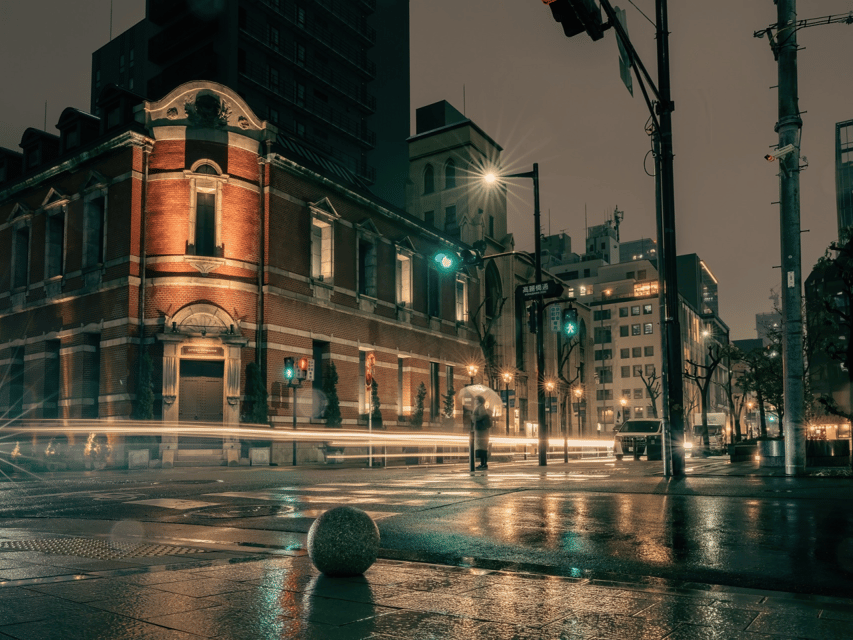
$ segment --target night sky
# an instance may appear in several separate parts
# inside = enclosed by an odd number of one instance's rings
[[[503,147],[504,167],[523,172],[540,163],[542,233],[566,231],[573,238],[573,250],[582,252],[585,224],[599,224],[617,207],[626,213],[620,231],[623,241],[654,236],[654,181],[643,169],[651,141],[643,130],[649,115],[635,79],[633,99],[619,79],[615,36],[611,29],[598,43],[583,35],[568,40],[546,6],[537,0],[411,0],[411,42],[412,128],[415,108],[444,99],[466,114]],[[677,252],[699,254],[719,281],[720,314],[736,339],[755,337],[754,314],[771,310],[770,288],[779,288],[779,238],[777,169],[762,158],[776,142],[777,71],[767,40],[754,38],[753,32],[776,22],[776,9],[772,0],[670,0],[670,16],[674,137]],[[110,39],[110,0],[43,1],[0,0],[0,59],[4,60],[0,96],[0,146],[16,149],[26,126],[43,127],[46,100],[48,130],[52,132],[64,107],[89,108],[91,53]],[[799,96],[804,120],[801,151],[810,165],[800,176],[803,230],[803,277],[837,235],[834,174],[834,123],[853,118],[853,84],[849,67],[853,53],[853,25],[837,24],[799,30]],[[654,19],[654,0],[622,0],[632,40],[649,72],[656,78],[654,29],[642,14]],[[519,250],[533,250],[532,191],[529,179],[512,187],[509,224]],[[144,17],[144,0],[114,0],[112,34],[117,35]],[[800,19],[853,12],[852,0],[799,0]],[[652,173],[654,165],[649,155],[644,166]]]

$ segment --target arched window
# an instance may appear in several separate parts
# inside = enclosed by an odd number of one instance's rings
[[[424,182],[423,193],[425,194],[434,193],[434,170],[432,165],[427,165],[424,171]]]
[[[502,296],[502,289],[500,275],[493,261],[489,263],[485,271],[485,312],[487,317],[493,317],[499,313]]]
[[[454,162],[451,158],[445,165],[445,188],[447,189],[456,188],[456,167]]]
[[[221,184],[228,179],[214,162],[208,160],[196,162],[189,172],[192,196],[191,201],[190,224],[188,243],[188,253],[198,256],[215,257],[221,257],[222,250],[219,227],[221,223]]]

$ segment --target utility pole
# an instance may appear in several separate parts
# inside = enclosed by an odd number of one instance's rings
[[[669,65],[667,0],[656,0],[656,11],[658,80],[659,103],[660,185],[662,233],[663,246],[658,249],[663,253],[661,261],[663,265],[661,282],[664,287],[664,296],[666,317],[662,320],[665,332],[667,349],[667,369],[666,374],[670,432],[668,439],[671,443],[671,474],[675,477],[685,476],[684,417],[682,371],[682,344],[679,318],[680,306],[677,281],[677,261],[676,244],[672,128],[671,116],[673,105],[670,96],[670,69]]]
[[[780,158],[780,228],[782,268],[782,308],[784,328],[783,339],[784,401],[785,471],[788,476],[803,475],[806,465],[805,438],[802,294],[799,166],[799,147],[802,124],[798,104],[796,0],[776,0],[777,7],[778,119],[775,129],[779,136],[779,148],[792,144],[795,151]]]

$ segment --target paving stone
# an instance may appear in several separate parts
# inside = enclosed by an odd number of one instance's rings
[[[160,583],[152,587],[167,592],[181,594],[193,597],[205,597],[213,595],[224,594],[250,589],[252,585],[229,580],[225,580],[214,578],[195,578],[195,579],[171,582]]]
[[[141,593],[135,593],[131,595],[118,594],[108,599],[89,602],[89,606],[143,620],[151,617],[204,608],[217,605],[219,601],[202,598],[197,598],[158,591],[152,589]]]
[[[105,578],[92,579],[30,586],[26,587],[31,591],[49,595],[71,601],[84,603],[112,598],[117,595],[128,597],[144,593],[144,589],[139,586],[126,584],[113,579]]]
[[[6,569],[0,570],[0,581],[9,581],[33,578],[50,577],[64,575],[73,575],[79,572],[71,568],[42,565],[31,565],[31,566],[14,569]]]
[[[818,640],[849,640],[853,636],[850,621],[815,617],[802,615],[789,615],[777,613],[761,612],[746,630],[751,632],[781,635]]]
[[[19,640],[194,640],[198,640],[199,636],[165,628],[124,616],[90,609],[75,612],[30,623],[0,626],[0,632]]]
[[[689,624],[680,624],[670,635],[666,636],[666,640],[783,640],[794,639],[794,636],[773,635],[769,635],[744,631],[739,631],[726,628],[721,628]]]
[[[37,621],[57,617],[61,617],[68,612],[72,611],[77,607],[74,603],[47,595],[32,594],[27,596],[15,598],[7,598],[0,600],[0,625],[5,625]],[[0,631],[4,627],[0,626]]]
[[[618,640],[659,640],[667,636],[678,625],[664,622],[651,621],[626,615],[592,612],[577,612],[567,617],[544,627],[543,631],[550,633],[558,633],[557,637],[576,638],[610,638]]]
[[[656,603],[634,615],[637,617],[674,626],[683,622],[699,625],[704,625],[726,629],[745,630],[760,612],[711,604],[699,605],[692,601],[674,602]]]

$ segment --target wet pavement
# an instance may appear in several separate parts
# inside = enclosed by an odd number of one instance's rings
[[[454,468],[430,471],[356,470],[330,475],[321,470],[231,471],[117,473],[8,487],[2,502],[9,505],[0,526],[0,639],[247,638],[393,638],[668,639],[853,638],[853,598],[850,590],[830,586],[850,583],[850,480],[830,478],[788,479],[770,477],[749,463],[696,462],[695,477],[679,482],[664,481],[658,465],[637,462],[621,465],[601,461],[571,466],[496,465],[490,472],[473,474]],[[333,502],[357,505],[373,515],[383,535],[379,560],[360,578],[328,578],[317,573],[306,554],[306,531],[313,519]],[[672,568],[655,576],[655,565]],[[753,582],[741,581],[755,570]]]
[[[305,552],[303,535],[276,536],[268,532],[254,532],[255,543],[230,544],[226,532],[217,543],[202,540],[204,527],[150,529],[144,541],[116,533],[114,523],[68,522],[65,527],[78,535],[37,534],[32,530],[0,530],[0,636],[27,640],[213,638],[233,640],[277,638],[320,639],[404,638],[541,639],[619,638],[630,639],[779,638],[850,639],[853,626],[853,600],[652,579],[602,580],[468,566],[452,566],[380,559],[360,578],[328,578],[316,572]]]

